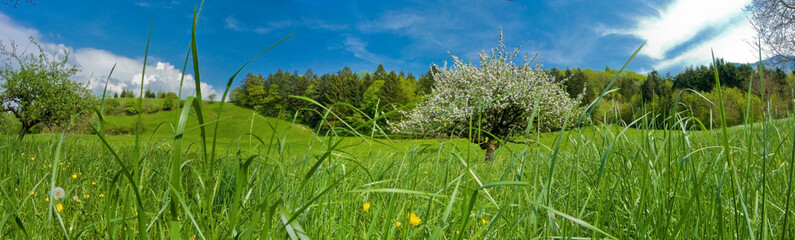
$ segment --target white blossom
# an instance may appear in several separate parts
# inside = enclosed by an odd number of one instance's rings
[[[558,129],[564,124],[565,114],[579,115],[582,110],[578,105],[580,97],[573,99],[564,91],[560,82],[556,83],[550,75],[542,69],[540,63],[533,64],[535,57],[524,57],[518,66],[514,61],[519,52],[518,48],[510,52],[506,51],[500,32],[500,47],[480,53],[480,67],[451,55],[454,66],[440,68],[440,72],[431,74],[436,83],[430,97],[411,110],[402,112],[405,120],[391,125],[394,132],[415,135],[443,136],[450,134],[466,137],[471,118],[474,128],[479,128],[505,140],[510,139],[524,132],[534,108],[538,108],[533,129],[537,126],[543,131]],[[482,136],[471,140],[476,143],[482,142],[486,138]]]

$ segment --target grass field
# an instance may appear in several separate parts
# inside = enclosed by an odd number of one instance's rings
[[[733,238],[788,239],[795,227],[791,220],[785,220],[792,160],[792,118],[727,129],[736,171],[724,159],[720,131],[694,131],[678,128],[668,131],[612,126],[587,127],[565,132],[558,148],[555,141],[559,133],[540,134],[533,145],[510,144],[497,150],[497,161],[482,162],[484,152],[464,139],[394,140],[352,136],[338,137],[328,132],[317,133],[294,123],[256,116],[246,109],[226,106],[218,130],[216,157],[203,154],[197,128],[186,133],[181,148],[176,147],[171,125],[177,126],[178,112],[172,111],[143,116],[146,127],[137,156],[131,144],[136,136],[107,136],[108,147],[95,135],[66,135],[61,142],[59,135],[33,135],[18,143],[13,136],[4,137],[0,146],[2,238],[57,238],[82,239],[142,237],[183,239],[258,238],[362,238],[379,239],[402,238],[474,239],[577,238],[666,239]],[[65,189],[65,198],[51,201],[48,192],[53,186]],[[106,121],[124,122],[136,116],[111,116]],[[120,162],[128,169],[138,169],[127,179]],[[175,159],[179,170],[177,182],[172,180]],[[217,105],[205,105],[207,117]],[[121,161],[115,160],[110,148],[117,153]],[[142,159],[136,167],[133,159]]]
[[[0,239],[426,239],[792,239],[795,235],[791,203],[795,138],[794,118],[726,128],[725,122],[714,129],[702,128],[684,112],[669,119],[666,130],[649,130],[647,118],[636,119],[629,127],[596,125],[555,133],[535,133],[532,145],[507,144],[496,151],[496,161],[483,162],[485,152],[465,139],[394,140],[374,137],[346,126],[318,132],[288,121],[259,117],[248,110],[218,103],[208,106],[190,96],[183,109],[146,115],[98,117],[95,135],[55,134],[29,136],[21,142],[14,136],[0,136]],[[105,126],[129,126],[140,119],[146,130],[135,135],[104,135]],[[196,50],[195,17],[191,44],[196,85],[201,84]],[[617,75],[596,100],[607,94]]]

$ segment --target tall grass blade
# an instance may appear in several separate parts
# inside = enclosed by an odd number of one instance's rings
[[[714,68],[715,84],[718,95],[718,103],[720,115],[722,137],[721,139],[723,144],[724,158],[730,164],[731,170],[738,193],[744,217],[749,234],[750,239],[755,239],[755,235],[751,226],[751,221],[746,206],[742,188],[739,182],[739,178],[737,175],[737,169],[733,160],[731,152],[731,146],[729,143],[729,139],[726,121],[725,119],[724,102],[722,96],[722,89],[720,84],[720,80],[717,67]],[[713,66],[717,66],[714,56],[714,51],[712,54]]]

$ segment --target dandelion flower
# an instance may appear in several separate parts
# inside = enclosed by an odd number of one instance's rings
[[[483,225],[484,225],[488,224],[488,220],[487,220],[484,218],[482,218],[481,221]]]
[[[64,189],[60,187],[56,187],[51,191],[52,197],[53,195],[53,200],[57,201],[58,200],[62,199],[65,197],[65,193]]]
[[[28,194],[31,196],[32,196],[36,193],[32,191]]]
[[[45,202],[49,202],[49,197],[46,197],[45,200]]]
[[[56,208],[58,212],[62,212],[63,208],[63,204],[62,203],[58,203],[57,205],[56,203]]]
[[[86,199],[87,199],[91,196],[88,194],[84,194],[83,198]]]
[[[104,198],[104,194],[100,193],[99,196],[100,198]]]
[[[94,182],[93,180],[91,184],[95,186],[96,184],[95,180]]]
[[[412,225],[416,226],[420,224],[422,220],[413,213],[411,213],[409,219],[409,223]]]
[[[35,157],[31,157],[30,161],[31,159],[31,161],[35,161]]]
[[[371,204],[369,202],[365,202],[363,205],[363,209],[365,212],[369,212],[369,210],[371,206]]]
[[[400,227],[402,225],[400,221],[395,221],[395,225],[396,227]]]
[[[72,179],[77,179],[78,175],[76,174],[74,174],[70,177],[72,177]]]

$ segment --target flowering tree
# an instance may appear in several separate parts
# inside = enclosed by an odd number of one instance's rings
[[[19,133],[19,138],[21,141],[29,129],[38,124],[66,127],[66,123],[76,114],[80,113],[91,106],[93,97],[90,91],[81,84],[70,79],[78,70],[75,66],[68,64],[68,51],[64,50],[63,55],[52,55],[44,51],[40,45],[30,38],[31,43],[37,47],[38,52],[27,53],[18,49],[16,44],[12,42],[9,48],[0,41],[0,59],[4,59],[4,64],[0,68],[0,112],[11,112],[20,122],[22,126]]]
[[[499,48],[491,49],[488,55],[484,50],[480,54],[481,63],[479,67],[462,61],[455,56],[451,56],[455,63],[450,69],[446,66],[432,74],[436,83],[429,98],[411,110],[404,112],[405,120],[392,125],[393,132],[423,136],[443,136],[449,134],[466,137],[486,151],[485,162],[493,159],[495,150],[500,147],[501,142],[509,141],[522,134],[527,127],[532,111],[537,108],[534,124],[543,131],[549,131],[562,127],[566,114],[578,114],[582,109],[578,107],[579,99],[572,99],[562,87],[562,82],[554,82],[552,77],[541,69],[540,64],[533,64],[535,57],[529,59],[525,56],[521,65],[517,65],[513,62],[519,52],[518,47],[509,53],[505,47],[500,33]]]

